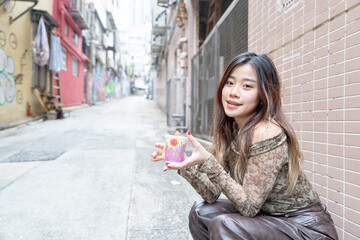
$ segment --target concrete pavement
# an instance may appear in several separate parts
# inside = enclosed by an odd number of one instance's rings
[[[187,215],[193,202],[199,198],[191,186],[173,171],[162,172],[164,162],[154,163],[150,161],[150,154],[155,150],[153,146],[155,142],[163,142],[167,131],[165,114],[152,101],[138,95],[99,104],[88,108],[76,109],[66,119],[49,121],[39,121],[0,131],[0,240],[84,239],[135,239],[179,239],[191,239],[188,229]]]

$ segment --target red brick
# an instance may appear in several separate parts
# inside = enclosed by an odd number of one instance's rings
[[[348,219],[345,219],[344,230],[349,233],[353,235],[352,236],[346,233],[345,238],[347,240],[356,240],[360,239],[360,228],[359,224],[357,225],[349,221],[346,220]]]
[[[348,184],[350,183],[345,182],[345,194],[350,195],[354,197],[360,198],[360,186],[356,185]]]
[[[304,91],[304,93],[302,94],[296,95],[300,97],[299,100],[299,102],[304,101],[304,102],[313,101],[313,91]]]
[[[313,121],[313,113],[311,112],[303,112],[302,116],[302,120],[304,121],[312,121],[310,122],[309,123],[313,124],[312,119]],[[313,130],[311,127],[311,131]],[[304,122],[306,123],[308,122]],[[305,130],[304,128],[303,130]]]
[[[330,22],[330,32],[331,32],[344,26],[345,26],[345,15],[341,15],[341,16],[335,18],[331,21]]]
[[[348,170],[354,171],[358,171],[360,168],[360,161],[359,159],[355,160],[351,159],[345,159],[345,168]]]
[[[303,142],[302,146],[302,150],[307,151],[313,151],[313,144],[309,142]]]
[[[332,76],[340,74],[344,74],[344,63],[338,63],[340,64],[331,65],[333,66],[329,67],[329,76]]]
[[[348,146],[355,146],[360,147],[360,134],[345,134],[345,144]]]
[[[343,202],[343,193],[341,192],[335,191],[331,189],[329,189],[328,192],[328,198],[333,201],[340,204],[343,204],[344,200]]]
[[[360,108],[360,96],[356,96],[354,97],[346,98],[345,101],[345,108],[349,109],[350,108]]]
[[[357,199],[349,196],[345,196],[345,206],[351,208],[351,209],[356,211],[360,211],[360,199]]]
[[[341,1],[340,3],[337,1],[330,1],[333,2],[337,2],[338,4],[334,6],[333,5],[329,5],[333,7],[330,8],[330,17],[333,17],[342,12],[345,10],[345,1]]]
[[[337,52],[329,55],[329,61],[330,69],[334,64],[338,64],[344,62],[345,57],[344,54],[345,52],[343,51],[339,51],[341,52]]]
[[[349,11],[346,15],[347,15],[346,18],[346,23],[351,23],[351,22],[359,19],[360,13],[360,8],[359,6]],[[350,7],[348,4],[348,8]]]
[[[296,95],[292,95],[292,103],[295,104],[302,103],[302,94],[294,94]]]
[[[342,181],[344,180],[344,173],[343,169],[333,167],[329,166],[328,167],[328,174],[329,178],[331,178]]]
[[[324,133],[315,132],[314,135],[313,140],[316,142],[324,143],[327,142],[327,135],[328,134]],[[312,137],[312,132],[311,135]]]
[[[346,60],[349,60],[354,58],[358,58],[358,62],[359,61],[360,53],[360,44],[356,45],[352,46],[354,47],[348,48],[346,50]]]
[[[326,187],[322,186],[318,184],[317,184],[314,180],[313,185],[316,191],[319,195],[320,196],[326,196]]]
[[[342,110],[330,110],[328,113],[328,120],[331,121],[343,121],[344,119],[344,111]]]
[[[328,35],[324,35],[321,37],[316,39],[315,44],[315,49],[323,47],[329,44],[328,37]]]
[[[329,166],[337,167],[339,168],[343,168],[344,166],[344,161],[343,157],[335,156],[330,156],[329,154],[328,158],[328,162]]]
[[[330,110],[343,109],[344,107],[344,98],[338,98],[334,99],[329,99],[328,102],[328,109]]]
[[[345,122],[345,133],[360,133],[360,123],[358,122]]]
[[[325,69],[315,70],[315,80],[317,80],[322,79],[327,77],[327,68],[323,68]]]
[[[328,78],[328,87],[332,87],[339,86],[343,86],[345,81],[345,76],[343,75],[335,75],[337,76],[332,76]]]
[[[349,109],[345,110],[345,120],[348,121],[359,121],[360,111],[360,109],[356,109],[352,110],[353,109],[347,110]]]
[[[329,51],[329,47],[327,45],[321,48],[319,48],[315,50],[315,58],[319,58],[323,57],[328,56]]]
[[[349,48],[358,44],[359,44],[360,35],[360,31],[356,32],[355,34],[349,35],[348,31],[347,33],[346,44],[346,48]],[[359,25],[359,22],[358,23]]]
[[[328,206],[329,212],[331,212],[335,213],[340,216],[344,215],[343,214],[344,207],[343,205],[332,201],[328,201]]]
[[[347,0],[347,7],[348,9],[358,4],[359,4],[359,0]]]
[[[360,83],[360,76],[359,78],[360,71],[354,71],[356,72],[346,73],[345,76],[345,83],[347,84],[356,83]]]
[[[360,70],[360,58],[358,58],[356,59],[350,60],[346,62],[345,67],[345,71],[348,72],[359,70]]]
[[[344,209],[343,205],[332,201],[328,201],[328,208],[329,212],[332,212],[340,216],[344,215],[343,214],[343,207]]]
[[[333,220],[335,225],[339,228],[342,229],[343,227],[343,217],[339,217],[338,215],[334,214],[331,215],[331,216]],[[341,236],[343,235],[338,235]],[[338,239],[340,240],[340,238]],[[343,240],[342,238],[341,240]]]
[[[314,67],[317,69],[323,68],[328,66],[329,65],[328,61],[328,57],[322,57],[324,58],[316,59]]]
[[[301,121],[301,113],[293,113],[291,114],[292,116],[292,121]]]
[[[326,121],[327,119],[327,112],[323,111],[319,111],[321,112],[314,112],[314,121]],[[324,124],[325,126],[325,132],[326,130],[326,123]],[[316,129],[316,124],[315,126],[315,131]]]
[[[343,146],[335,145],[331,145],[329,144],[328,150],[328,154],[330,155],[337,156],[341,156],[339,157],[343,156],[343,151],[344,147]]]
[[[328,88],[328,84],[327,84],[328,82],[326,78],[322,78],[324,79],[316,80],[314,84],[315,86],[315,90],[326,89]]]
[[[319,27],[315,30],[316,39],[318,39],[323,36],[327,34],[328,32],[328,24],[325,24]],[[317,25],[319,25],[318,23]]]
[[[314,127],[314,126],[313,122],[303,122],[302,125],[302,130],[305,131],[313,131]]]
[[[313,165],[312,161],[312,157],[311,155],[309,156],[305,156],[304,154],[304,160],[302,166],[304,170],[311,170]],[[306,153],[308,153],[307,151]]]
[[[360,221],[359,214],[357,211],[354,211],[350,209],[345,207],[345,218],[350,221],[359,225],[360,225]]]
[[[302,135],[302,140],[307,141],[312,141],[313,140],[313,136],[312,133],[307,132],[303,132]]]
[[[316,143],[315,141],[314,146],[314,151],[318,153],[326,154],[327,152],[327,144],[320,143]]]
[[[347,25],[346,26],[346,35],[349,36],[355,33],[360,31],[360,25],[359,27],[360,20],[357,20]]]
[[[309,46],[310,47],[309,45],[313,46],[312,47],[310,51],[313,51],[314,49],[314,33],[315,32],[311,31],[307,33],[306,33],[303,38],[304,38],[304,52],[308,52],[306,51],[305,50],[305,46]],[[313,23],[311,29],[312,27],[313,29],[314,25]],[[304,29],[304,32],[306,32],[306,29]],[[314,22],[310,22],[312,23]]]
[[[327,110],[327,101],[325,100],[323,101],[315,101],[314,104],[314,109],[317,110]]]
[[[319,169],[321,172],[321,170],[323,166],[318,166],[320,165],[315,163],[314,166],[314,173],[315,171],[314,178],[314,183],[319,184],[319,185],[327,187],[327,178],[324,174],[318,173]]]
[[[342,238],[342,234],[340,234],[344,231],[342,231],[338,233],[339,239],[340,240],[359,240],[359,236],[356,237],[356,236],[349,234],[351,233],[344,232],[344,238],[340,239],[341,236]],[[345,220],[345,224],[350,222],[346,221]]]
[[[328,180],[328,184],[329,188],[337,192],[341,192],[342,193],[344,192],[343,181],[341,181],[334,179],[329,178]]]
[[[344,86],[340,86],[336,87],[330,88],[328,90],[328,94],[329,98],[335,98],[344,97]]]
[[[359,184],[360,174],[358,173],[353,172],[351,171],[347,171],[346,169],[345,174],[345,181],[349,183],[356,184],[354,185],[359,185],[360,183]]]
[[[342,122],[330,122],[332,121],[328,122],[328,131],[332,133],[343,133],[344,131],[344,123]]]
[[[328,136],[328,143],[333,144],[335,144],[342,145],[344,142],[343,138],[343,134],[341,134],[329,133]],[[330,150],[330,145],[329,148]]]
[[[327,124],[323,122],[317,123],[319,122],[315,122],[314,125],[314,131],[322,132],[326,132],[327,130]],[[314,121],[320,121],[316,119],[316,115],[314,113]]]

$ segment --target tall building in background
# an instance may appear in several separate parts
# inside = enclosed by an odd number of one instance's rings
[[[151,32],[151,2],[144,0],[137,0],[131,1],[127,0],[122,2],[122,8],[119,13],[122,16],[128,19],[122,19],[120,25],[120,41],[122,52],[122,57],[124,60],[126,67],[126,71],[131,83],[131,88],[137,87],[142,88],[147,81],[148,77],[150,61],[149,53],[150,49],[149,41]],[[136,82],[140,85],[135,86]]]

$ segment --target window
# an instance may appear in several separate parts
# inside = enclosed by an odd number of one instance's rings
[[[73,57],[72,68],[72,73],[74,76],[78,76],[78,61],[76,57]]]
[[[65,35],[68,36],[68,23],[69,22],[65,21]]]
[[[61,49],[62,53],[62,69],[66,71],[67,69],[67,53],[66,49],[62,47]]]
[[[74,30],[73,35],[73,42],[77,47],[78,43],[78,35]]]

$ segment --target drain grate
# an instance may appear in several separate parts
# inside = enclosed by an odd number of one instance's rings
[[[2,161],[3,162],[18,162],[37,161],[48,161],[57,159],[57,158],[65,152],[65,150],[23,150],[19,152]]]

